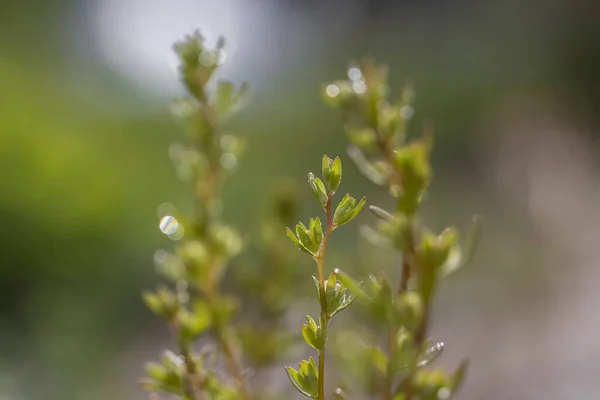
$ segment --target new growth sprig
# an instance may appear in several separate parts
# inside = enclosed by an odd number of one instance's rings
[[[230,260],[242,250],[242,241],[234,229],[225,224],[220,215],[221,204],[220,189],[225,179],[235,167],[243,147],[240,138],[222,133],[221,123],[238,107],[246,86],[239,88],[227,81],[217,81],[214,92],[208,93],[207,85],[214,72],[224,60],[224,40],[220,38],[214,49],[208,48],[201,34],[196,32],[175,44],[174,49],[180,61],[179,71],[181,79],[190,96],[174,101],[173,113],[184,128],[188,139],[188,145],[177,144],[171,147],[170,153],[175,163],[179,176],[185,180],[191,180],[196,195],[195,212],[187,219],[172,212],[161,219],[160,229],[178,243],[173,254],[160,249],[156,256],[158,271],[173,282],[173,289],[164,286],[155,291],[144,293],[144,300],[151,310],[167,322],[174,334],[178,347],[176,351],[168,351],[160,363],[152,363],[147,366],[148,378],[141,383],[149,391],[163,393],[187,400],[232,399],[249,400],[252,396],[241,362],[236,335],[231,324],[237,305],[236,299],[221,292],[221,280]],[[209,333],[216,345],[214,349],[205,349],[197,353],[193,347],[198,338]],[[222,358],[227,368],[227,376],[217,372],[217,364]]]
[[[298,370],[286,366],[287,374],[293,386],[302,394],[307,397],[320,400],[325,400],[325,369],[327,337],[330,320],[338,313],[349,306],[355,298],[346,285],[332,272],[326,280],[325,275],[325,257],[330,237],[335,229],[349,222],[358,215],[365,203],[364,197],[358,202],[347,193],[333,211],[332,204],[333,197],[340,184],[342,176],[342,167],[341,160],[337,157],[333,160],[323,155],[322,164],[322,180],[311,173],[308,174],[308,183],[315,197],[324,210],[326,219],[325,232],[319,218],[311,218],[307,228],[301,221],[295,226],[295,235],[290,228],[286,228],[287,235],[299,249],[309,254],[317,264],[317,277],[313,276],[315,286],[320,306],[320,314],[317,322],[310,316],[306,315],[306,324],[302,326],[302,334],[306,342],[318,352],[318,367],[312,357],[300,362]]]
[[[350,67],[347,80],[337,81],[323,87],[323,94],[326,101],[343,112],[345,127],[350,143],[348,152],[361,172],[376,184],[387,187],[397,203],[392,212],[375,206],[368,207],[379,220],[376,229],[367,227],[362,230],[365,237],[375,244],[397,250],[402,256],[399,282],[394,289],[384,274],[372,275],[362,289],[350,276],[338,271],[335,276],[347,288],[360,299],[377,328],[387,332],[384,349],[374,346],[365,349],[371,364],[370,371],[378,371],[375,388],[382,400],[434,400],[449,399],[458,389],[466,372],[466,360],[451,375],[441,371],[429,371],[421,368],[432,362],[443,350],[443,343],[432,344],[428,337],[431,303],[441,280],[467,263],[473,254],[479,226],[475,218],[473,228],[461,247],[456,229],[449,227],[437,235],[426,229],[419,218],[418,211],[432,178],[430,156],[433,140],[429,130],[420,138],[406,142],[407,125],[414,112],[412,104],[414,95],[410,86],[405,89],[399,101],[391,103],[388,97],[387,70],[367,61],[360,66]]]

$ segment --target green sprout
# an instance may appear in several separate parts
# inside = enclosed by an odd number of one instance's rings
[[[308,397],[320,400],[325,400],[325,370],[327,335],[330,321],[336,314],[349,306],[356,297],[348,289],[343,281],[339,280],[333,271],[325,280],[325,257],[330,237],[334,230],[355,218],[364,206],[366,200],[364,197],[357,203],[355,199],[346,194],[334,210],[332,206],[333,197],[340,184],[342,176],[342,165],[338,156],[333,160],[324,155],[322,161],[322,174],[324,182],[309,172],[308,177],[309,185],[317,200],[323,208],[325,213],[325,233],[320,218],[311,218],[307,228],[301,221],[295,226],[295,235],[290,228],[286,228],[286,233],[297,248],[311,255],[317,265],[317,277],[313,277],[320,306],[319,324],[311,317],[306,315],[306,323],[302,328],[302,334],[306,342],[318,352],[318,370],[312,358],[308,361],[302,361],[298,370],[286,366],[287,374],[292,384],[299,392]]]

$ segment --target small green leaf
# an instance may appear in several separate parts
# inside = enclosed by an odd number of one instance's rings
[[[412,336],[406,328],[402,327],[398,330],[396,341],[397,344],[395,357],[393,361],[393,367],[395,371],[402,371],[411,368],[418,353]]]
[[[364,205],[366,201],[365,196],[361,199],[358,205],[356,205],[356,200],[352,197],[347,194],[341,201],[338,205],[335,211],[333,219],[334,224],[338,226],[345,224],[349,222],[358,215]]]
[[[314,399],[318,398],[318,378],[319,380],[317,369],[311,356],[309,361],[302,360],[297,371],[290,367],[285,367],[288,377],[296,389],[302,394],[307,397],[314,398]]]
[[[332,273],[326,283],[327,313],[331,317],[342,311],[351,305],[356,298],[356,295],[348,292],[348,288],[340,281],[336,277],[335,273]],[[360,288],[362,287],[362,282],[360,282],[356,285]]]
[[[293,233],[290,228],[286,227],[285,229],[287,235],[298,248],[303,251],[311,255],[313,255],[304,245],[300,243],[300,242]]]
[[[359,214],[363,207],[366,202],[366,197],[363,197],[356,206],[353,211],[350,220],[354,219],[358,214]]]
[[[338,269],[334,269],[334,273],[341,283],[343,283],[345,287],[357,297],[365,298],[367,297],[361,287],[361,285],[354,280],[348,275]]]
[[[324,208],[327,204],[328,200],[328,196],[327,192],[323,183],[319,178],[315,178],[313,174],[309,172],[308,179],[309,185],[312,191],[314,196]]]
[[[361,173],[374,183],[378,185],[384,185],[388,181],[388,177],[383,172],[370,162],[360,149],[356,146],[349,146],[347,152],[349,156],[354,162]]]
[[[300,221],[296,226],[296,233],[299,241],[301,245],[305,247],[308,251],[310,253],[314,255],[318,250],[320,243],[316,243],[311,231]]]
[[[408,329],[412,331],[420,324],[423,314],[423,305],[420,296],[414,292],[407,292],[397,298],[394,304],[396,315],[395,322],[400,325],[404,326]]]
[[[317,350],[322,350],[323,346],[322,333],[321,329],[311,317],[307,315],[306,318],[306,323],[302,327],[302,333],[305,340],[309,345]]]
[[[145,303],[155,314],[164,318],[169,319],[176,315],[180,306],[179,301],[176,294],[166,287],[160,287],[154,292],[148,291],[144,292],[142,296]]]
[[[372,347],[368,350],[373,366],[380,372],[385,374],[388,368],[388,358],[386,354],[378,347]]]
[[[308,390],[304,388],[303,383],[303,377],[299,373],[299,372],[290,367],[285,366],[285,369],[288,377],[293,386],[297,390],[303,395],[307,397],[313,398],[317,398]]]
[[[342,199],[338,205],[335,211],[333,219],[334,224],[341,225],[349,221],[353,212],[355,203],[355,199],[346,194]]]
[[[322,225],[320,220],[317,216],[317,218],[313,220],[311,219],[312,224],[311,229],[315,242],[320,245],[323,239],[323,236]]]
[[[329,179],[327,180],[330,192],[335,193],[341,181],[342,177],[342,166],[340,158],[336,157],[330,169]]]
[[[319,302],[320,300],[320,287],[319,280],[313,274],[312,278],[315,286]]]
[[[468,360],[463,360],[458,368],[452,375],[451,379],[452,389],[452,393],[454,393],[459,390],[463,383],[466,376],[468,365]]]
[[[297,247],[301,247],[300,244],[300,243],[289,227],[286,227],[285,230],[287,235]]]
[[[389,222],[394,221],[394,216],[390,213],[383,209],[379,207],[371,205],[370,207],[369,205],[369,211],[370,211],[377,217],[384,221]]]
[[[328,183],[330,180],[330,176],[331,168],[333,164],[333,160],[326,156],[328,155],[323,155],[322,162],[322,174],[324,181]]]
[[[359,228],[360,235],[367,241],[373,245],[385,249],[391,248],[392,243],[389,237],[387,237],[369,226],[364,225]]]
[[[472,223],[462,247],[457,244],[451,248],[445,262],[441,267],[442,275],[444,276],[448,276],[456,272],[469,264],[475,254],[481,231],[481,217],[477,215],[472,218]]]

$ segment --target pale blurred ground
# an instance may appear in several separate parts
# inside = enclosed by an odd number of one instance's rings
[[[167,100],[180,92],[173,70],[170,44],[198,26],[228,37],[230,46],[221,76],[253,85],[253,101],[228,128],[247,135],[250,146],[242,167],[226,188],[226,217],[248,234],[269,201],[261,194],[283,177],[303,179],[307,171],[318,168],[321,154],[344,154],[345,143],[338,116],[319,100],[318,84],[342,76],[350,60],[369,55],[390,65],[393,90],[410,78],[418,90],[414,133],[425,118],[436,121],[435,180],[426,208],[426,220],[437,229],[452,223],[464,228],[473,212],[483,213],[485,222],[481,246],[471,267],[447,282],[436,303],[433,335],[447,344],[440,364],[453,368],[464,355],[472,360],[468,381],[459,400],[553,399],[597,399],[600,388],[599,295],[600,274],[597,263],[600,216],[597,131],[599,127],[600,79],[600,5],[590,0],[447,2],[228,0],[211,1],[113,0],[90,1],[58,0],[11,2],[0,1],[0,231],[0,400],[145,399],[134,385],[144,361],[155,357],[170,343],[164,327],[141,304],[139,293],[156,282],[151,261],[156,248],[170,246],[157,229],[156,205],[166,201],[189,205],[184,185],[177,181],[167,154],[168,144],[183,137],[168,113]],[[357,225],[333,241],[333,259],[392,267],[397,261],[379,250],[358,244]],[[387,205],[390,199],[360,176],[346,157],[344,190],[367,194],[372,204]],[[307,206],[305,217],[317,212],[316,206]],[[373,222],[367,214],[359,222]]]

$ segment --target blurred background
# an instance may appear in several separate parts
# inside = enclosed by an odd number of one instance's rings
[[[184,136],[168,112],[168,100],[182,93],[174,67],[171,43],[197,28],[228,37],[227,60],[218,76],[252,84],[252,99],[227,129],[245,136],[249,145],[241,167],[225,188],[225,218],[249,237],[268,210],[270,189],[288,177],[304,183],[307,171],[318,169],[322,154],[343,156],[345,174],[342,190],[368,197],[370,203],[389,207],[390,198],[360,175],[345,154],[346,142],[338,113],[322,104],[318,85],[345,76],[349,62],[368,55],[389,65],[392,89],[398,91],[410,79],[418,92],[412,130],[417,135],[424,120],[436,121],[435,181],[425,208],[425,220],[437,230],[450,224],[465,228],[473,212],[486,216],[481,244],[472,266],[446,283],[435,303],[433,335],[447,344],[441,365],[455,367],[463,356],[470,357],[470,375],[458,399],[597,399],[600,388],[600,340],[598,242],[600,235],[600,195],[597,134],[600,124],[600,4],[591,0],[503,1],[267,0],[107,0],[91,1],[57,0],[8,2],[0,1],[0,265],[0,400],[46,400],[143,399],[147,396],[134,386],[147,360],[156,358],[171,342],[165,326],[142,305],[140,293],[158,282],[153,266],[154,251],[173,245],[158,229],[157,206],[162,203],[189,204],[187,187],[178,180],[168,155],[168,145]],[[331,252],[337,263],[352,262],[393,268],[398,259],[361,241],[356,223],[334,238]],[[307,189],[300,185],[306,204],[303,220],[317,212]],[[299,329],[302,316],[293,320],[289,329]],[[359,223],[372,223],[372,217],[364,212]],[[244,268],[242,259],[231,268]]]

